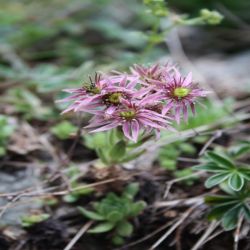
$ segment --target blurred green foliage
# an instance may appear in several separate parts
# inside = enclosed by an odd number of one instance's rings
[[[99,224],[87,231],[90,233],[105,233],[113,230],[113,235],[112,240],[114,244],[119,245],[124,243],[124,238],[130,236],[133,232],[133,224],[129,222],[129,220],[139,215],[143,210],[146,206],[145,202],[141,201],[134,201],[135,195],[139,192],[139,187],[138,183],[131,183],[124,189],[123,193],[119,196],[114,193],[109,193],[99,202],[94,203],[94,211],[90,211],[85,209],[86,208],[79,207],[80,212],[89,219],[99,222]]]
[[[62,122],[54,126],[50,129],[52,133],[53,134],[60,139],[63,140],[70,138],[71,135],[76,133],[77,131],[77,127],[72,124],[71,122],[67,121],[62,121]]]
[[[212,124],[218,122],[218,120],[222,119],[229,115],[231,115],[232,109],[232,105],[234,101],[233,99],[229,98],[230,99],[226,99],[219,103],[216,101],[212,100],[208,100],[201,104],[202,103],[197,103],[196,108],[196,115],[194,116],[190,116],[188,122],[189,123],[182,123],[180,127],[180,130],[184,130],[196,128],[203,125],[207,125]],[[223,126],[227,126],[226,122]]]
[[[144,138],[136,143],[132,143],[124,140],[123,133],[118,129],[114,129],[110,131],[90,134],[85,134],[83,137],[85,145],[90,149],[95,150],[100,160],[103,164],[107,166],[111,166],[115,164],[124,163],[135,160],[137,158],[145,152],[144,148],[140,150],[134,150],[138,147],[142,145],[146,138]]]
[[[68,184],[70,187],[71,191],[63,197],[63,200],[68,203],[73,203],[77,201],[83,196],[85,196],[93,192],[94,190],[94,189],[89,187],[85,187],[86,185],[85,183],[81,182],[80,177],[81,179],[82,174],[81,170],[77,167],[75,166],[71,166],[67,168],[66,178],[68,178]]]
[[[0,157],[5,155],[6,151],[6,148],[8,140],[13,132],[15,128],[15,125],[10,122],[8,117],[3,115],[0,115]]]
[[[26,228],[32,227],[34,225],[43,221],[47,220],[50,216],[50,215],[46,213],[42,213],[40,214],[32,214],[26,215],[21,217],[21,225]]]
[[[236,16],[237,17],[243,21],[250,23],[250,14],[249,16],[250,8],[250,2],[246,0],[219,0],[221,1],[215,0],[206,0],[208,1],[200,0],[169,0],[167,1],[170,7],[173,7],[185,12],[194,14],[195,15],[201,10],[199,9],[205,8],[214,9],[220,11],[226,10],[227,13],[231,13],[232,16]],[[224,20],[224,24],[226,24],[231,26],[235,26],[235,22],[227,18],[227,19]]]
[[[189,143],[182,141],[177,141],[179,142],[172,143],[168,145],[164,146],[160,149],[159,156],[159,162],[161,167],[163,167],[168,170],[176,170],[177,165],[177,161],[179,156],[185,154],[193,156],[196,152],[196,150],[194,146],[190,143]]]
[[[16,113],[21,113],[24,117],[26,119],[34,119],[47,120],[53,116],[53,112],[50,108],[45,106],[42,102],[40,98],[33,93],[27,89],[23,88],[12,88],[7,91],[5,96],[4,99],[8,104],[12,105],[13,108]]]

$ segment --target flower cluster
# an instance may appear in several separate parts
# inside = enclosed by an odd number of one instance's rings
[[[173,66],[167,64],[162,66],[158,64],[147,67],[136,65],[131,68],[129,73],[122,73],[116,72],[110,75],[96,74],[94,79],[90,78],[90,82],[84,85],[80,88],[64,90],[72,95],[61,101],[72,101],[71,105],[63,112],[75,111],[73,112],[86,112],[94,115],[86,128],[93,132],[106,131],[117,127],[121,128],[126,138],[135,142],[137,141],[140,134],[147,134],[153,132],[158,132],[162,129],[171,129],[171,121],[176,120],[179,124],[182,118],[187,121],[189,107],[195,115],[195,103],[198,97],[205,97],[208,92],[200,88],[192,82],[192,75],[190,72],[186,77],[182,77],[178,70]]]

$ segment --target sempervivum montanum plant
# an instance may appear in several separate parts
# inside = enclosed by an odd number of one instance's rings
[[[198,85],[193,83],[191,72],[186,76],[181,76],[180,72],[173,66],[168,64],[162,65],[156,64],[148,67],[135,65],[131,68],[129,73],[123,73],[117,72],[108,75],[102,74],[96,74],[94,78],[80,88],[64,90],[72,95],[62,100],[64,102],[71,102],[69,107],[63,112],[84,112],[92,115],[88,125],[85,127],[90,133],[107,131],[107,145],[104,150],[96,149],[101,160],[108,165],[132,160],[140,155],[143,151],[131,155],[131,149],[139,146],[154,135],[158,138],[161,130],[174,130],[171,125],[173,121],[180,123],[183,117],[185,122],[188,120],[189,108],[195,115],[195,104],[199,102],[199,98],[207,95],[208,91],[201,89]]]

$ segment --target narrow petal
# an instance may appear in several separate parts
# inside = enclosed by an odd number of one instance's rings
[[[167,105],[164,106],[162,110],[162,114],[164,115],[172,108],[174,103],[172,102],[174,101],[170,101]]]
[[[134,142],[137,142],[138,138],[139,132],[140,127],[138,122],[139,121],[136,120],[132,121],[131,128],[132,134],[132,138]]]
[[[130,125],[131,126],[130,122],[124,122],[123,126],[122,124],[122,129],[125,136],[126,137],[130,140],[134,140],[133,139],[130,134],[131,129]]]
[[[97,129],[91,130],[90,133],[99,132],[110,130],[120,125],[118,124],[120,123],[112,123],[101,127]]]
[[[188,84],[189,86],[191,82],[192,84],[192,72],[190,72],[184,80],[183,84],[181,85],[184,87],[188,86]]]
[[[127,82],[127,76],[126,74],[122,80],[121,79],[120,85],[121,87],[125,87]]]
[[[196,112],[194,103],[192,101],[190,104],[191,110],[194,116],[195,116]]]
[[[180,106],[177,106],[175,109],[175,117],[177,124],[180,124]]]
[[[143,124],[147,126],[148,126],[155,128],[164,129],[166,128],[162,126],[157,123],[152,121],[148,119],[142,118],[137,119]]]
[[[183,105],[183,117],[185,122],[189,121],[188,120],[188,110],[186,105]]]

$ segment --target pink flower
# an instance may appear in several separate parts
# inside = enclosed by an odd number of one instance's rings
[[[158,64],[154,64],[156,65],[148,66],[148,67],[140,65],[135,65],[130,69],[132,74],[136,76],[139,76],[140,79],[142,84],[150,85],[153,84],[161,83],[162,81],[166,82],[169,78],[170,79],[172,74],[173,74],[175,67],[169,64],[162,65]]]
[[[99,132],[109,130],[117,127],[121,127],[124,134],[126,138],[135,142],[138,140],[139,135],[140,131],[146,132],[150,132],[153,130],[157,131],[161,129],[166,129],[170,127],[169,125],[170,123],[169,121],[171,118],[167,116],[163,116],[163,115],[151,109],[148,109],[135,103],[124,101],[123,106],[110,115],[108,115],[105,113],[101,112],[92,119],[89,125],[85,128],[89,128],[91,132]]]
[[[195,114],[195,103],[198,97],[205,97],[209,92],[199,88],[197,84],[193,84],[192,79],[192,73],[190,73],[185,77],[181,77],[180,73],[177,70],[171,82],[167,82],[166,84],[162,84],[160,87],[161,96],[166,103],[163,108],[161,113],[165,114],[169,111],[173,109],[175,114],[175,118],[178,124],[180,123],[180,117],[182,111],[184,120],[187,121],[188,119],[188,107],[192,108],[191,109],[193,114]]]
[[[94,81],[90,78],[90,83],[84,85],[83,87],[74,89],[66,89],[63,91],[70,93],[72,95],[60,101],[64,102],[73,101],[73,102],[63,113],[71,111],[78,112],[76,111],[81,111],[95,114],[94,113],[100,110],[111,108],[111,110],[115,107],[120,106],[122,99],[130,99],[132,95],[135,95],[135,87],[137,83],[137,79],[134,77],[129,80],[127,76],[123,74],[123,78],[115,76],[108,76],[104,77],[96,74]]]
[[[168,64],[162,65],[157,64],[147,67],[138,65],[134,65],[131,69],[131,74],[117,72],[110,75],[96,75],[94,80],[90,79],[90,83],[86,84],[80,88],[64,90],[72,95],[61,101],[65,102],[72,102],[64,112],[70,111],[91,113],[93,116],[86,128],[93,132],[107,131],[117,127],[121,128],[126,138],[135,142],[137,141],[139,136],[154,132],[158,133],[162,129],[172,129],[170,125],[170,120],[173,120],[173,114],[176,121],[180,123],[182,113],[185,121],[188,119],[188,108],[190,108],[195,115],[195,105],[199,97],[205,97],[208,92],[200,88],[192,82],[192,75],[190,72],[186,77],[182,77],[175,67]]]

